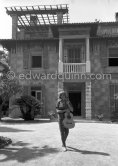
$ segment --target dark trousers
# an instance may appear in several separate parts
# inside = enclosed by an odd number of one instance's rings
[[[59,127],[61,136],[62,146],[66,146],[66,140],[69,133],[69,129],[64,127],[63,122],[63,120],[61,119],[59,119]]]

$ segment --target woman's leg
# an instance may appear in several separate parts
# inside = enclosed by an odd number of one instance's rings
[[[65,140],[65,129],[63,125],[62,121],[59,121],[59,127],[61,136],[62,146],[66,147]]]
[[[65,128],[65,143],[68,136],[69,132],[69,129],[67,128]]]

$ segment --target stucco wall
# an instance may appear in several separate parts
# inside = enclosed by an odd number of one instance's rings
[[[92,86],[92,117],[94,117],[99,114],[104,114],[105,119],[106,118],[109,118],[110,114],[109,105],[109,79],[104,78],[103,74],[106,74],[107,60],[107,56],[108,56],[107,52],[107,48],[106,41],[94,41],[91,46],[91,51],[90,55],[91,59],[91,73],[96,75],[97,78],[95,80],[91,80]],[[99,73],[99,77],[98,75]]]
[[[51,74],[55,74],[58,68],[58,48],[56,43],[40,43],[36,42],[38,43],[25,44],[21,44],[17,45],[17,49],[15,50],[14,48],[10,54],[11,58],[10,62],[11,68],[19,78],[20,78],[19,75],[23,73],[26,77],[26,73],[28,79],[24,78],[20,79],[20,83],[23,85],[24,85],[24,94],[30,94],[31,85],[32,86],[41,86],[42,92],[42,96],[44,104],[43,110],[45,115],[46,113],[50,111],[55,111],[55,105],[57,98],[57,80],[53,75],[53,79],[52,80],[51,75],[49,75],[47,79],[47,74]],[[31,66],[31,55],[36,53],[36,52],[40,54],[41,48],[43,56],[42,54],[43,64],[42,62],[43,67],[38,69],[32,69]],[[32,78],[32,74],[34,74],[36,73],[41,76],[37,79],[30,79]],[[43,75],[45,77],[40,77]],[[29,76],[28,74],[29,72]]]

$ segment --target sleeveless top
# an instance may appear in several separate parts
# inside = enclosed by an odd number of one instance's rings
[[[64,110],[68,108],[68,106],[66,102],[66,101],[60,99],[57,101],[56,108],[60,110]]]
[[[58,110],[66,110],[68,107],[67,103],[65,103],[67,102],[60,99],[57,101],[56,108]],[[63,120],[65,117],[64,115],[65,113],[66,112],[62,113],[56,112],[58,113],[58,118],[59,120]]]

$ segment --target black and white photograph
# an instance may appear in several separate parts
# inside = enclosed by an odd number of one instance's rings
[[[117,158],[118,152],[118,0],[26,0],[0,0],[0,166],[118,166],[118,162]]]

